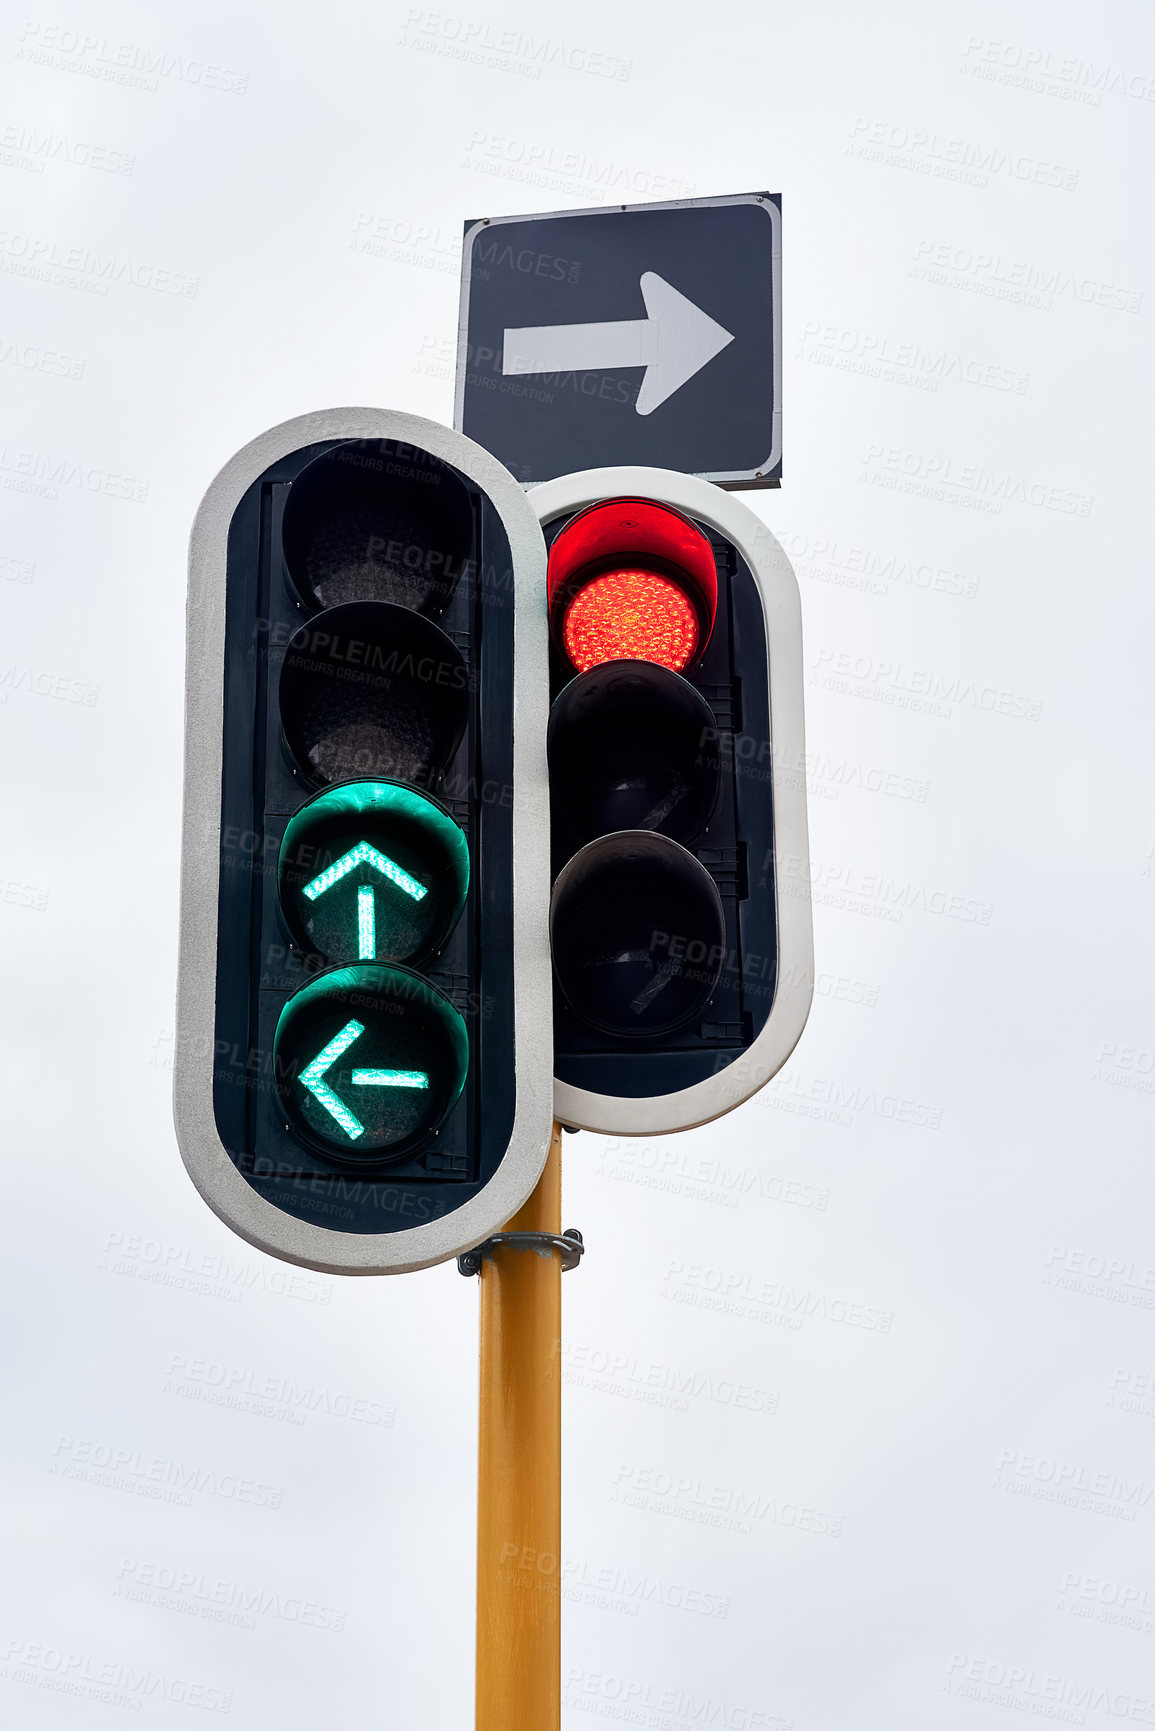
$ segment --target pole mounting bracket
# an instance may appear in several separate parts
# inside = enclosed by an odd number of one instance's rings
[[[500,1232],[492,1235],[480,1244],[461,1254],[456,1259],[459,1272],[467,1277],[479,1274],[483,1260],[496,1246],[507,1245],[520,1250],[533,1250],[539,1253],[556,1250],[560,1253],[562,1272],[576,1268],[585,1248],[581,1232],[571,1228],[560,1234],[531,1231]]]

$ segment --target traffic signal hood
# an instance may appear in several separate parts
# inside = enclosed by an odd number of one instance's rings
[[[503,467],[459,434],[411,416],[352,409],[313,416],[276,428],[239,453],[209,490],[194,527],[190,561],[188,720],[176,1116],[184,1161],[209,1203],[240,1235],[286,1259],[339,1272],[389,1272],[446,1260],[497,1230],[528,1196],[543,1164],[551,1130],[547,846],[539,819],[546,793],[545,547],[532,509]]]
[[[545,483],[530,492],[549,545],[550,662],[551,934],[555,987],[555,1109],[563,1123],[609,1133],[645,1135],[686,1128],[725,1113],[760,1088],[784,1063],[802,1031],[810,1004],[813,963],[809,899],[784,893],[777,860],[808,857],[805,794],[798,768],[804,754],[801,622],[797,580],[779,544],[750,508],[706,481],[654,468],[591,470]]]

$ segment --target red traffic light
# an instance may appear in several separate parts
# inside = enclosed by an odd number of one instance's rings
[[[551,548],[548,570],[549,609],[554,632],[569,661],[581,674],[607,661],[639,660],[657,663],[678,672],[692,665],[705,650],[716,615],[718,597],[716,559],[708,539],[689,518],[671,507],[648,500],[626,498],[600,503],[580,512],[560,531]]]

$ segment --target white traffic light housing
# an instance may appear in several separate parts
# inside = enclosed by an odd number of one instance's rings
[[[539,485],[529,492],[549,545],[550,655],[551,933],[555,983],[555,1112],[567,1125],[621,1135],[654,1135],[695,1126],[731,1110],[762,1087],[786,1062],[804,1027],[812,996],[813,950],[810,898],[786,892],[780,862],[807,860],[801,613],[797,579],[778,541],[749,507],[708,481],[652,467],[583,470]]]
[[[343,408],[302,417],[265,432],[233,457],[210,487],[193,526],[189,574],[185,787],[175,1112],[180,1150],[196,1186],[219,1216],[247,1241],[288,1261],[331,1272],[398,1273],[449,1259],[498,1231],[530,1195],[544,1163],[552,1129],[546,739],[548,673],[544,543],[533,509],[504,467],[463,435],[410,414]]]

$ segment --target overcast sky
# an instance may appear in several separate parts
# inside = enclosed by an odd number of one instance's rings
[[[454,1268],[352,1282],[298,1272],[242,1245],[203,1205],[181,1167],[171,1121],[187,534],[200,496],[230,452],[268,426],[311,409],[358,402],[451,419],[460,235],[465,218],[768,188],[784,195],[785,405],[782,491],[745,495],[795,559],[803,598],[817,991],[806,1035],[778,1081],[728,1120],[660,1143],[566,1138],[564,1211],[590,1252],[565,1283],[565,1723],[813,1731],[977,1731],[1033,1712],[1070,1724],[1155,1723],[1155,1424],[1152,929],[1150,462],[1151,167],[1155,40],[1147,5],[1008,4],[702,8],[502,2],[455,13],[398,5],[167,6],[64,0],[10,11],[2,27],[0,702],[5,1382],[0,1718],[22,1728],[189,1724],[213,1710],[246,1727],[442,1730],[471,1724],[477,1291]],[[755,1507],[725,1527],[703,1518],[718,1502]]]

